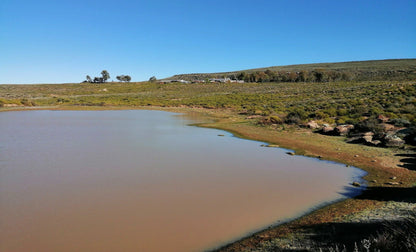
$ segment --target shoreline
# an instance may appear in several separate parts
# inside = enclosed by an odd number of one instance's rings
[[[392,189],[411,189],[409,196],[413,198],[407,201],[416,206],[415,195],[412,195],[416,180],[416,172],[400,166],[403,153],[414,153],[414,150],[405,150],[378,148],[345,143],[342,137],[324,136],[305,129],[294,127],[289,127],[282,129],[275,129],[270,127],[256,126],[249,120],[242,116],[226,110],[180,107],[99,107],[72,106],[68,107],[55,106],[51,107],[19,107],[0,110],[0,111],[57,110],[158,110],[183,113],[186,118],[194,116],[204,119],[204,122],[191,124],[197,126],[225,130],[240,138],[264,142],[284,148],[291,149],[297,154],[336,162],[357,167],[368,174],[361,178],[368,182],[368,186],[360,196],[316,206],[300,216],[272,226],[262,230],[252,232],[241,238],[230,242],[220,247],[214,248],[209,251],[237,251],[254,249],[262,251],[264,244],[274,243],[285,248],[294,248],[307,249],[310,241],[302,237],[304,228],[313,225],[319,225],[340,222],[348,222],[348,218],[352,219],[356,216],[366,212],[373,212],[382,209],[390,202],[403,201],[398,194],[391,193],[389,200],[383,200],[384,195],[377,191]],[[388,184],[393,181],[398,184]]]

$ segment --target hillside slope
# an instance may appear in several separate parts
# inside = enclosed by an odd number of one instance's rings
[[[241,73],[250,74],[258,72],[264,72],[268,70],[275,72],[296,72],[307,71],[311,72],[316,71],[330,71],[344,73],[349,73],[353,75],[355,80],[384,80],[388,79],[401,80],[409,80],[416,79],[416,59],[390,59],[386,60],[354,61],[349,62],[327,63],[305,64],[266,67],[262,68],[251,69],[229,72],[179,74],[165,79],[186,80],[203,80],[211,78],[221,78],[228,77],[236,80]]]

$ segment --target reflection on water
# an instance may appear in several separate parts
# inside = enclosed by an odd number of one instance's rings
[[[25,111],[0,113],[0,251],[192,251],[206,249],[236,238],[252,231],[297,215],[318,204],[342,198],[354,177],[363,175],[361,171],[338,164],[307,158],[286,155],[284,149],[260,147],[261,143],[236,138],[224,131],[187,126],[191,121],[166,112],[154,111]]]

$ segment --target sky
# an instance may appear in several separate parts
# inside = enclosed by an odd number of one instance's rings
[[[416,0],[410,0],[218,0],[47,0],[0,0],[0,84],[63,83],[76,83],[85,80],[86,75],[99,76],[102,70],[107,70],[113,80],[118,75],[130,75],[133,81],[143,81],[155,76],[159,79],[182,73],[198,73],[221,72],[282,65],[310,63],[406,58],[416,58]]]

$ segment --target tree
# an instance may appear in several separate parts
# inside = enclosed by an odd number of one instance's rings
[[[129,82],[131,81],[131,77],[128,75],[119,75],[121,76],[116,76],[116,79],[120,81],[121,82]]]
[[[86,80],[88,83],[92,83],[93,82],[90,76],[88,75],[86,76]]]
[[[149,78],[149,82],[155,82],[157,80],[155,76],[153,76]]]
[[[107,70],[103,70],[101,73],[103,82],[106,82],[110,77],[110,75]]]
[[[101,77],[94,77],[93,82],[96,83],[103,83],[104,81],[105,80]]]
[[[238,74],[237,77],[238,80],[245,80],[245,79],[247,75],[245,72],[242,72]]]

